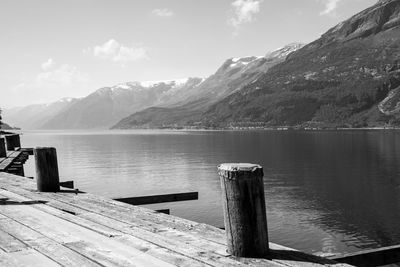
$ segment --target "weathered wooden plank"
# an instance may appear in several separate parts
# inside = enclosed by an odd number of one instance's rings
[[[65,245],[87,257],[95,260],[101,264],[107,266],[119,266],[123,267],[128,266],[174,266],[166,262],[160,261],[150,261],[148,257],[144,257],[147,255],[144,253],[138,254],[134,254],[128,249],[122,254],[120,250],[117,255],[114,250],[110,250],[106,249],[98,243],[91,243],[84,241],[79,241],[81,242],[68,243]]]
[[[0,171],[6,171],[13,163],[21,153],[22,152],[15,151],[11,151],[13,152],[8,151],[7,154],[7,158],[2,158],[2,161],[0,163]]]
[[[400,245],[392,246],[374,249],[340,255],[333,256],[329,258],[338,262],[345,263],[357,266],[361,266],[370,267],[387,265],[391,264],[400,263]]]
[[[49,214],[60,218],[70,222],[75,223],[83,227],[91,230],[108,237],[112,237],[122,234],[107,226],[100,225],[84,219],[79,220],[75,213],[68,210],[60,209],[55,208],[48,205],[43,205],[47,202],[44,201],[40,202],[14,193],[0,188],[0,197],[5,197],[14,200],[14,202],[23,204],[28,203],[43,203],[42,205],[33,205],[33,207]]]
[[[5,232],[0,230],[0,249],[6,252],[11,252],[20,251],[28,248],[28,246],[9,234]]]
[[[175,265],[180,266],[204,266],[201,262],[184,256],[180,254],[174,252],[137,238],[131,237],[121,236],[125,233],[120,232],[101,224],[98,224],[80,217],[69,214],[47,205],[34,205],[33,207],[44,211],[56,216],[64,219],[86,228],[91,229],[108,237],[119,237],[115,240],[125,243],[129,242],[130,246],[140,250],[146,250],[146,253],[168,262]],[[27,201],[28,198],[20,196],[8,191],[0,190],[0,195],[9,197],[23,201]],[[107,225],[113,225],[113,222]]]
[[[55,241],[50,239],[35,231],[15,221],[10,219],[6,219],[5,221],[1,221],[0,225],[0,229],[5,232],[6,232],[24,242],[26,245],[38,251],[49,258],[58,263],[64,266],[75,266],[73,267],[90,266],[97,267],[99,265],[93,261],[86,258],[72,250]]]
[[[7,188],[20,194],[28,195],[32,196],[32,199],[41,200],[52,200],[58,202],[62,201],[63,205],[61,208],[66,209],[75,214],[84,213],[91,213],[95,212],[103,216],[108,215],[109,218],[118,218],[119,221],[123,217],[126,223],[131,223],[140,227],[151,227],[147,229],[152,232],[155,231],[165,232],[169,228],[173,229],[179,226],[180,218],[173,217],[174,224],[170,227],[166,226],[163,219],[159,220],[155,223],[147,220],[142,220],[142,214],[137,214],[137,208],[135,211],[123,209],[122,210],[117,207],[111,206],[112,208],[103,207],[103,203],[100,205],[96,205],[90,202],[81,202],[80,198],[84,195],[76,196],[73,194],[64,194],[60,193],[54,194],[45,194],[45,195],[34,192],[25,191],[25,193],[19,188],[14,187],[11,189],[9,185]],[[150,214],[147,216],[154,216],[158,213],[146,209]],[[225,245],[216,243],[219,245],[221,251],[225,250]],[[192,222],[188,230],[198,223]],[[125,207],[131,208],[132,206],[125,204]],[[48,204],[53,206],[54,202]],[[151,228],[153,224],[156,228]],[[209,246],[209,241],[205,243]],[[199,236],[195,235],[198,240]],[[167,218],[171,216],[165,215]],[[187,231],[188,228],[184,227]],[[128,215],[127,212],[131,212]],[[209,226],[211,230],[213,228]],[[203,240],[204,243],[207,240]],[[223,255],[226,255],[225,251]]]
[[[113,201],[108,199],[104,199],[90,194],[86,194],[82,195],[79,195],[79,200],[77,204],[82,205],[82,203],[90,203],[108,210],[114,210],[123,213],[130,213],[140,217],[141,219],[153,224],[158,224],[176,229],[185,232],[189,232],[205,239],[211,241],[225,245],[226,243],[225,236],[225,232],[209,225],[198,223],[181,218],[179,218],[162,214],[157,214],[160,216],[154,216],[154,211],[140,207],[134,206],[120,202]],[[11,179],[12,175],[4,174],[5,177],[11,177],[4,180],[5,182],[4,186],[8,187],[13,186],[13,190],[22,194],[21,188],[34,193],[34,198],[49,197],[51,196],[54,200],[62,201],[66,204],[73,204],[70,194],[54,194],[56,195],[48,194],[42,195],[39,193],[33,191],[33,184],[24,182],[26,180],[18,179]]]
[[[188,192],[186,193],[180,193],[170,194],[158,195],[142,196],[138,197],[120,198],[114,199],[114,200],[125,203],[133,205],[142,205],[153,204],[169,202],[183,201],[192,200],[197,200],[198,198],[198,192]]]
[[[207,264],[215,266],[236,265],[240,265],[240,263],[232,259],[226,258],[227,255],[225,246],[208,242],[198,237],[189,236],[185,233],[162,226],[157,229],[148,226],[148,222],[144,222],[141,224],[137,224],[137,222],[120,222],[119,220],[122,215],[118,213],[116,213],[109,217],[105,217],[104,214],[99,213],[95,214],[90,214],[89,210],[78,216],[89,218],[99,223],[117,228],[123,232],[166,248],[187,256],[193,259],[197,259]],[[62,194],[59,193],[55,194],[45,194],[48,195],[53,195],[59,198]],[[274,265],[271,261],[269,265]],[[96,207],[90,207],[91,210]]]
[[[226,256],[226,248],[224,244],[215,243],[208,240],[204,240],[201,236],[196,235],[194,240],[183,239],[188,232],[181,232],[174,230],[178,233],[171,232],[168,227],[164,225],[165,221],[161,220],[156,225],[149,221],[141,221],[138,217],[143,217],[143,214],[139,214],[133,218],[132,215],[126,217],[128,212],[124,209],[119,211],[115,211],[116,208],[122,208],[119,204],[108,209],[103,207],[104,203],[99,203],[102,205],[95,205],[90,202],[81,202],[74,198],[86,197],[88,194],[78,196],[67,194],[61,194],[46,194],[46,196],[52,196],[57,199],[74,206],[77,208],[87,209],[83,215],[85,217],[90,216],[92,220],[97,215],[98,216],[97,220],[104,223],[104,215],[109,215],[109,219],[113,219],[105,224],[116,226],[116,222],[114,218],[121,220],[121,217],[124,217],[125,228],[130,230],[128,233],[136,236],[141,233],[143,238],[149,239],[148,233],[143,237],[142,229],[149,231],[154,231],[167,237],[166,242],[162,245],[175,249],[180,247],[179,242],[178,244],[174,243],[170,240],[172,237],[176,240],[184,243],[188,245],[192,243],[196,246],[202,245],[196,250],[183,248],[185,250],[179,252],[192,257],[199,257],[195,252],[205,250],[203,255],[200,257],[205,257],[205,260],[209,260],[209,254],[212,249],[211,253],[215,253],[215,251],[219,251],[222,255]],[[203,229],[199,229],[200,234],[210,230],[212,236],[213,234],[213,227],[206,225],[205,224]],[[159,236],[155,236],[150,239],[159,244],[162,242],[166,241]],[[155,217],[154,211],[141,208],[134,210],[144,210],[150,212],[146,215],[150,217]],[[174,227],[179,226],[182,230],[182,227],[179,223],[182,219],[174,217]],[[221,233],[221,242],[224,242],[225,237],[223,230]],[[132,209],[133,206],[123,204],[122,207]],[[189,229],[193,228],[193,224],[198,224],[193,222],[187,221],[191,223]],[[90,214],[88,212],[97,211],[96,215]],[[189,230],[184,226],[183,229]],[[264,264],[265,264],[270,261],[265,261]],[[136,214],[132,212],[128,214]],[[169,215],[165,215],[168,219]]]
[[[98,234],[96,232],[85,229],[74,224],[48,214],[26,205],[14,206],[11,209],[5,208],[4,206],[0,207],[0,213],[22,224],[51,239],[59,242],[72,249],[74,247],[67,244],[76,244],[84,242],[91,248],[97,248],[92,254],[107,255],[108,260],[113,262],[115,266],[127,266],[131,265],[144,266],[170,266],[170,264],[149,255],[145,252],[125,245],[117,241]],[[85,255],[82,251],[75,251]],[[92,258],[96,261],[96,257]]]
[[[134,225],[127,223],[122,223],[111,218],[106,218],[100,214],[89,215],[85,213],[80,216],[86,218],[95,219],[94,221],[105,225],[109,225],[122,231],[122,232],[152,243],[162,247],[186,256],[192,259],[197,259],[204,264],[208,264],[213,266],[240,265],[240,263],[228,258],[225,258],[226,255],[224,246],[220,247],[219,253],[224,253],[224,256],[219,255],[212,249],[215,249],[212,244],[205,243],[202,245],[208,249],[194,248],[188,244],[189,241],[186,237],[185,242],[173,239],[179,236],[183,236],[186,234],[177,232],[171,236],[171,233],[165,228],[160,230],[155,233],[144,230],[140,227],[134,227]],[[191,238],[192,243],[202,243],[203,241],[195,238]],[[63,236],[64,240],[67,241],[73,242],[74,240],[67,239],[67,237]],[[34,219],[26,221],[28,224],[32,223]],[[51,230],[47,228],[42,230],[44,232]],[[166,237],[159,234],[170,234]],[[64,231],[70,232],[70,229],[64,229]],[[150,230],[154,230],[151,227]],[[64,235],[62,232],[60,235]]]
[[[212,251],[222,256],[227,256],[225,245],[219,244],[205,240],[196,235],[192,235],[161,223],[154,224],[150,221],[142,220],[141,215],[135,214],[135,212],[127,213],[126,211],[122,212],[118,210],[105,208],[101,206],[90,203],[81,204],[77,197],[70,198],[70,196],[64,194],[63,197],[67,197],[69,199],[63,199],[59,201],[65,201],[76,207],[78,207],[87,211],[81,216],[91,216],[93,219],[93,213],[99,215],[99,220],[104,219],[104,217],[111,218],[114,222],[119,221],[128,224],[131,228],[136,227],[138,232],[145,230],[144,234],[148,235],[156,233],[155,240],[163,236],[167,236],[169,241],[173,235],[175,240],[183,242],[187,245],[191,245],[198,248],[206,251]],[[153,212],[152,215],[157,217],[157,213]],[[180,244],[172,244],[172,247]],[[180,220],[176,216],[175,219]]]
[[[7,253],[5,252],[0,253],[0,260],[1,266],[11,266],[16,267],[14,266],[29,267],[44,267],[42,266],[51,267],[60,267],[61,265],[33,249],[29,249],[25,250]]]
[[[20,267],[24,265],[18,263],[16,259],[9,255],[10,254],[1,250],[0,251],[0,266],[5,267]]]
[[[147,209],[126,204],[102,198],[89,194],[47,193],[40,193],[34,192],[32,183],[28,183],[25,179],[6,174],[0,174],[0,186],[13,192],[27,196],[31,196],[33,200],[46,200],[50,201],[45,205],[53,205],[59,208],[65,208],[74,213],[78,216],[99,224],[106,226],[110,225],[116,230],[133,237],[145,240],[159,246],[172,249],[178,253],[197,259],[202,262],[209,265],[241,265],[231,257],[227,258],[215,252],[219,250],[225,250],[225,232],[214,227],[193,222],[172,216],[161,214]],[[282,259],[275,259],[280,262],[278,263],[267,260],[261,260],[261,263],[267,266],[293,266],[294,263],[301,262],[297,257],[290,261],[290,257],[286,256]],[[284,250],[291,250],[271,243],[270,245],[271,249]],[[246,264],[257,265],[260,261],[253,259],[246,259]],[[124,235],[116,238],[124,238]]]
[[[118,239],[97,236],[97,234],[87,229],[82,229],[73,224],[70,224],[56,219],[49,215],[44,215],[34,209],[45,205],[40,203],[33,208],[29,206],[25,208],[24,215],[18,210],[12,212],[0,207],[0,212],[18,221],[28,227],[54,240],[58,240],[71,249],[75,250],[83,255],[93,257],[94,260],[99,259],[99,262],[112,262],[114,266],[126,266],[126,262],[132,265],[135,263],[141,266],[168,266],[171,264],[165,261],[173,259],[173,263],[179,262],[186,266],[204,266],[200,262],[185,257],[176,253],[142,240],[126,236],[124,240],[131,240],[128,247],[126,241],[122,242]],[[75,244],[85,244],[86,250],[81,251],[76,249]],[[81,218],[77,217],[76,220],[84,220]],[[96,251],[89,252],[96,247]],[[102,253],[107,250],[106,254]],[[56,229],[53,225],[57,225]]]

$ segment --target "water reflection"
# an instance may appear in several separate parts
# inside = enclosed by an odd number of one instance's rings
[[[137,195],[191,191],[199,191],[199,201],[153,205],[152,208],[170,208],[174,215],[219,226],[223,225],[220,200],[220,186],[216,172],[216,165],[225,162],[252,162],[264,165],[269,230],[272,241],[310,252],[334,253],[400,243],[400,198],[400,172],[398,164],[400,157],[400,133],[396,131],[284,132],[267,131],[253,132],[213,132],[129,131],[125,132],[74,132],[26,133],[21,140],[25,146],[54,146],[58,149],[61,179],[74,179],[80,189],[110,197],[127,197]]]

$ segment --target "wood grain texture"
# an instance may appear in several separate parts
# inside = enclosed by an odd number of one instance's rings
[[[312,257],[272,243],[269,245],[275,253],[270,259],[239,258],[231,256],[226,252],[226,239],[224,231],[211,226],[156,212],[148,209],[119,202],[86,193],[76,193],[72,190],[55,193],[51,192],[38,192],[34,182],[25,178],[5,173],[0,173],[0,232],[4,233],[4,241],[0,246],[0,266],[25,266],[16,264],[20,254],[11,253],[36,250],[33,256],[39,263],[46,257],[51,264],[66,266],[193,266],[267,266],[275,267],[290,266],[341,266],[332,261],[323,261],[317,257]],[[11,245],[6,241],[19,240]]]
[[[261,166],[252,164],[222,164],[218,169],[221,183],[224,214],[224,219],[228,245],[228,250],[232,255],[240,257],[266,257],[269,251],[268,242],[267,222],[263,180],[263,170]]]
[[[44,147],[34,149],[36,172],[37,189],[41,192],[56,192],[60,190],[59,179],[59,175],[56,150],[57,149],[49,147],[48,148]]]

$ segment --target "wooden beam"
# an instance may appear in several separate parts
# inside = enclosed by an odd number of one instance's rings
[[[192,200],[197,200],[198,198],[198,192],[189,192],[187,193],[166,194],[164,195],[155,195],[145,196],[126,198],[122,198],[114,199],[114,200],[129,204],[136,205],[143,205],[160,203],[169,202],[181,201]]]
[[[157,210],[154,211],[165,214],[170,215],[170,209],[161,209]]]
[[[74,182],[72,181],[63,181],[65,182],[61,182],[58,184],[62,187],[68,188],[70,189],[74,189]]]
[[[395,245],[397,246],[392,246],[362,251],[359,252],[346,254],[333,256],[328,258],[338,262],[345,263],[352,265],[370,267],[386,265],[392,264],[400,262],[400,245]]]
[[[25,152],[29,155],[34,155],[33,148],[21,148],[20,150],[21,152]]]

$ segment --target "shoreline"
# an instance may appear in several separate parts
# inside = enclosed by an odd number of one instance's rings
[[[181,128],[143,128],[121,129],[29,129],[13,130],[13,132],[7,132],[3,134],[20,133],[33,133],[31,134],[40,133],[59,133],[57,134],[72,133],[76,134],[83,133],[100,133],[98,132],[107,133],[118,133],[141,132],[208,132],[240,132],[263,131],[275,131],[290,132],[294,131],[301,132],[318,132],[351,131],[396,131],[400,130],[400,128],[390,127],[374,127],[352,128],[303,128],[281,127],[266,128],[246,127],[239,128],[231,128],[209,129],[205,128],[203,129]]]

